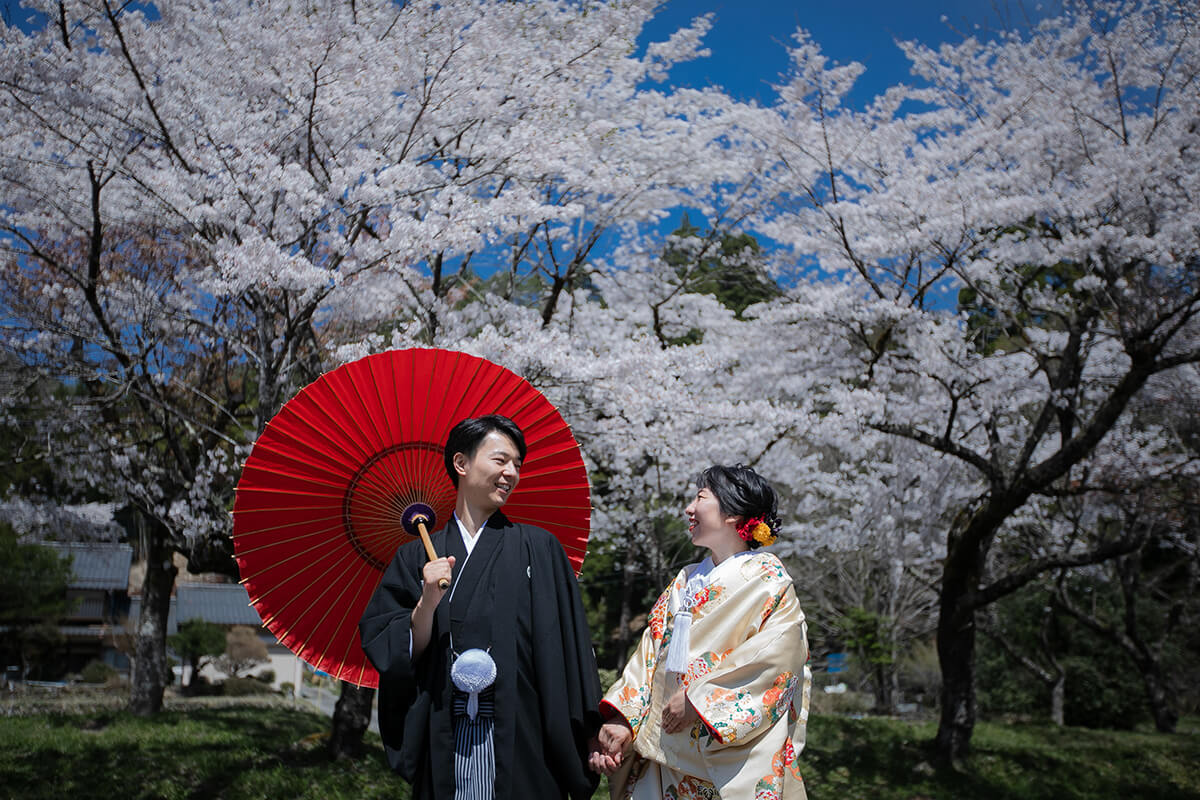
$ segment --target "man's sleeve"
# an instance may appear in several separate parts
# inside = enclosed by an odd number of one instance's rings
[[[531,549],[540,555],[531,566],[534,571],[546,575],[533,586],[533,629],[539,645],[534,651],[542,706],[545,740],[552,765],[573,800],[590,797],[598,782],[598,776],[586,767],[588,741],[600,725],[599,703],[601,692],[592,644],[576,576],[560,544],[547,532],[540,546]],[[546,647],[553,640],[559,647]]]
[[[411,680],[414,675],[411,645],[411,614],[420,596],[420,584],[403,557],[405,549],[401,548],[389,566],[367,606],[359,625],[362,647],[369,660],[383,678],[394,680]]]

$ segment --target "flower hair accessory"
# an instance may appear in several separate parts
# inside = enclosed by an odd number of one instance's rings
[[[737,530],[739,536],[746,542],[754,541],[766,546],[773,544],[776,537],[769,526],[761,516],[747,519]]]

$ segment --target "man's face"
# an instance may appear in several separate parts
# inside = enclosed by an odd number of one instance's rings
[[[458,487],[459,495],[465,498],[469,504],[490,511],[501,508],[517,486],[521,464],[520,454],[514,442],[507,436],[497,431],[492,431],[484,438],[473,456],[469,458],[463,453],[455,454],[453,462],[459,478]]]

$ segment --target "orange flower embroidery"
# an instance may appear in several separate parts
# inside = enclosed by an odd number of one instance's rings
[[[666,797],[673,797],[677,800],[712,800],[716,795],[714,784],[691,776],[685,776],[674,788],[674,793],[669,789]]]
[[[690,600],[689,605],[693,611],[697,610],[710,601],[714,601],[722,597],[725,593],[724,587],[720,585],[714,585],[705,588],[695,594]]]
[[[765,692],[763,698],[763,705],[772,722],[779,719],[791,705],[795,684],[793,673],[786,672],[776,678],[772,687]]]
[[[665,627],[665,620],[668,603],[669,592],[664,592],[657,600],[651,611],[649,619],[649,625],[653,639],[657,642],[662,640]]]
[[[784,597],[784,592],[778,592],[768,599],[763,608],[760,617],[759,628],[761,628],[778,607]]]
[[[786,754],[790,746],[790,740],[786,740],[783,748],[772,757],[772,773],[759,780],[755,790],[755,800],[780,800],[783,788],[784,765],[786,761]]]
[[[706,652],[691,661],[684,676],[684,683],[687,687],[695,680],[708,674],[720,664],[722,660],[732,652],[732,648],[720,653]]]

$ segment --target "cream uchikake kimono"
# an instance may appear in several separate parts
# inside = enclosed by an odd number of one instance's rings
[[[807,797],[796,760],[803,746],[811,685],[805,619],[784,566],[773,554],[749,551],[712,567],[710,559],[684,568],[656,602],[640,645],[602,703],[607,714],[617,710],[631,725],[637,757],[629,757],[610,781],[612,798],[725,798],[729,800],[793,800]],[[701,719],[689,729],[671,735],[662,730],[661,716],[664,705],[681,686]],[[678,613],[690,609],[691,618],[685,674],[667,671],[665,665]]]

